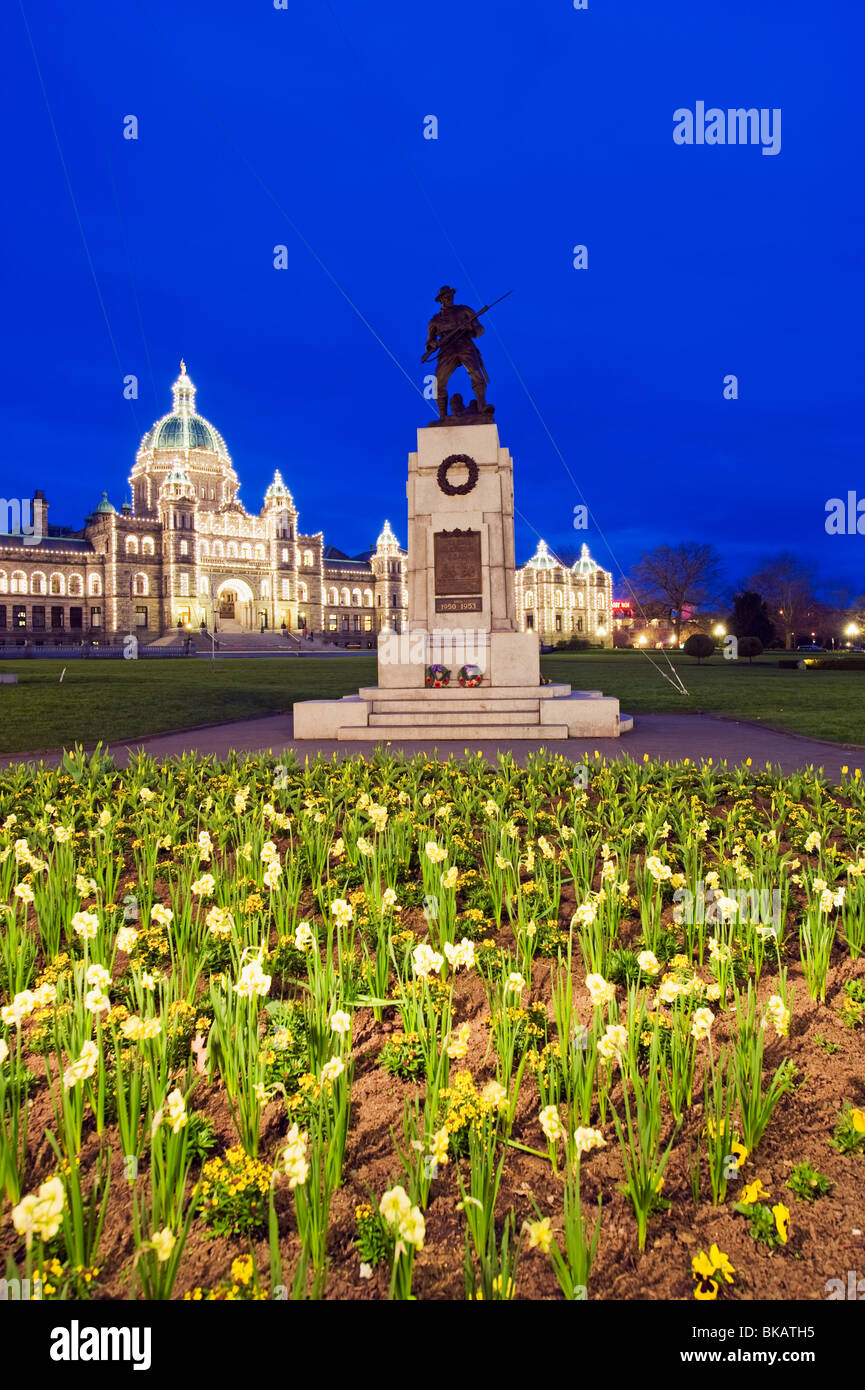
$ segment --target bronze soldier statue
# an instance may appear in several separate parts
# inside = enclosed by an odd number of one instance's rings
[[[483,334],[485,329],[469,306],[454,304],[455,289],[446,285],[439,290],[436,299],[442,306],[429,323],[425,357],[438,352],[436,371],[436,394],[440,420],[447,419],[448,395],[447,388],[450,377],[460,365],[466,368],[474,390],[479,414],[487,411],[485,390],[488,378],[480,353],[473,340]]]

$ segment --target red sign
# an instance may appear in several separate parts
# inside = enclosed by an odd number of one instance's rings
[[[614,614],[625,617],[629,617],[633,616],[633,611],[631,601],[627,600],[612,600],[612,610]]]

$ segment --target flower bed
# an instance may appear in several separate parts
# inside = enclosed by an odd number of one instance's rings
[[[56,771],[15,768],[0,775],[0,945],[0,1256],[7,1273],[42,1279],[46,1298],[541,1298],[814,1299],[846,1276],[864,1176],[865,798],[857,771],[832,788],[818,775],[592,760],[579,778],[568,760],[542,754],[529,764],[357,758],[305,768],[260,756],[219,766],[190,756],[159,765],[142,754],[120,772],[108,757],[74,755]]]

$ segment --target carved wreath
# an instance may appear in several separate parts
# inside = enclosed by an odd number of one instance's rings
[[[463,454],[454,454],[444,459],[437,470],[437,482],[441,491],[450,496],[467,494],[476,486],[479,473],[478,465],[470,456]],[[458,485],[451,484],[448,479],[449,468],[457,464],[464,464],[468,470],[468,477],[465,483]]]

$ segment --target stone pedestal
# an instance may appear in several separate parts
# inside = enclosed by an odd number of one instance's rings
[[[337,701],[310,701],[294,705],[294,736],[299,739],[392,740],[437,737],[443,739],[548,739],[617,737],[626,725],[620,718],[618,702],[591,691],[572,694],[568,686],[540,685],[538,636],[520,631],[515,605],[513,465],[493,423],[419,429],[417,451],[408,456],[408,631],[400,634],[381,632],[378,643],[378,685]],[[426,669],[436,663],[450,669],[450,685],[438,689],[426,685]],[[461,688],[457,675],[463,665],[480,668],[482,684]]]

